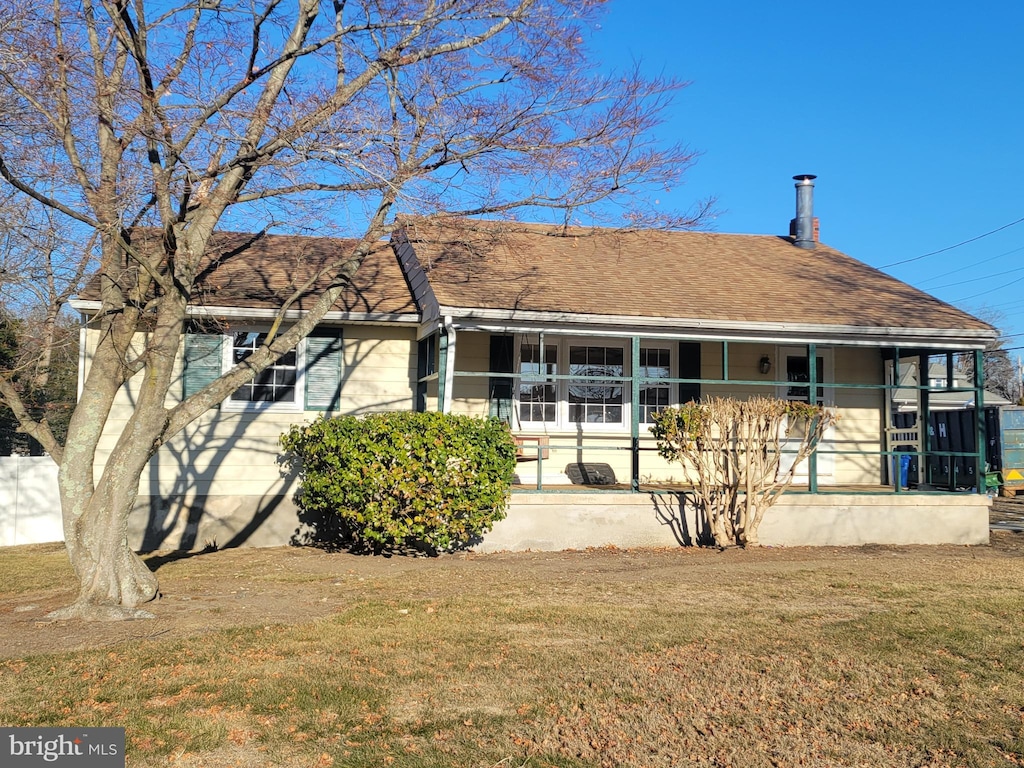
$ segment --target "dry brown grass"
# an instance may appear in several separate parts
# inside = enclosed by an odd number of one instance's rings
[[[300,550],[229,551],[164,563],[159,571],[167,597],[155,605],[157,620],[123,625],[55,625],[39,622],[42,612],[66,596],[58,552],[9,550],[0,557],[0,650],[19,646],[0,666],[0,721],[7,725],[123,725],[128,729],[130,766],[378,766],[998,766],[1024,763],[1024,559],[1019,538],[1004,533],[993,548],[868,548],[842,550],[618,551],[451,557],[434,560],[370,559]],[[23,568],[33,581],[29,589],[8,584]]]

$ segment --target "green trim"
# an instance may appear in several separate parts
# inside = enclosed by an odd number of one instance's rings
[[[639,432],[640,410],[639,402],[640,390],[640,378],[638,373],[640,358],[640,337],[634,335],[631,339],[631,400],[630,405],[631,415],[631,489],[636,492],[639,488]]]
[[[986,482],[986,475],[987,469],[985,461],[985,451],[987,443],[984,407],[984,350],[975,350],[974,359],[976,443],[976,470],[977,492],[981,494],[987,493]]]

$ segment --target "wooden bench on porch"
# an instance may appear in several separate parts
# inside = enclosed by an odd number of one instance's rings
[[[514,438],[517,448],[516,458],[517,462],[530,461],[537,461],[539,457],[545,459],[549,458],[550,452],[547,446],[549,445],[549,439],[547,435],[534,436],[516,435]]]

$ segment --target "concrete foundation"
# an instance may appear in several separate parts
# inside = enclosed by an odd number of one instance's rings
[[[768,511],[759,529],[760,542],[767,546],[857,546],[867,544],[988,544],[988,497],[975,494],[789,494]],[[552,493],[514,493],[507,518],[499,522],[476,549],[483,552],[507,550],[557,550],[607,546],[630,547],[691,545],[708,541],[706,526],[682,494]]]
[[[989,498],[976,494],[837,494],[787,494],[768,512],[760,528],[760,543],[769,546],[857,546],[867,544],[987,544]],[[579,549],[612,545],[623,548],[654,546],[686,546],[707,542],[706,526],[682,494],[665,494],[521,492],[513,494],[509,512],[475,549],[480,552]],[[298,510],[289,496],[197,497],[186,504],[142,496],[131,521],[130,542],[140,550],[196,550],[215,543],[217,547],[288,545],[301,530]]]

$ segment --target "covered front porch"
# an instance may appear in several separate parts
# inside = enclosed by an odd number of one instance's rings
[[[419,342],[418,409],[495,416],[508,421],[519,445],[518,490],[572,491],[601,489],[650,493],[686,483],[682,468],[663,461],[649,432],[656,411],[708,396],[744,398],[760,395],[813,402],[835,410],[840,419],[794,476],[794,493],[904,493],[910,488],[924,492],[985,491],[985,432],[983,380],[979,374],[969,387],[926,379],[918,386],[916,414],[908,422],[905,405],[897,423],[892,394],[907,389],[898,372],[909,363],[928,369],[929,362],[940,358],[952,372],[955,358],[964,356],[981,372],[982,350],[951,339],[946,346],[901,346],[870,339],[830,340],[826,343],[799,337],[721,337],[673,334],[646,328],[643,334],[612,330],[460,328],[445,322]],[[958,450],[940,449],[936,437],[916,426],[928,423],[930,397],[937,392],[967,392],[972,403],[974,434]],[[935,477],[933,458],[956,459],[967,470]],[[917,474],[909,477],[906,466],[912,455]]]
[[[780,545],[834,545],[936,543],[982,543],[987,540],[987,497],[985,493],[985,418],[975,418],[973,439],[959,451],[941,450],[933,436],[915,426],[927,423],[931,392],[969,391],[977,414],[983,413],[984,395],[980,377],[969,387],[925,380],[918,388],[916,421],[908,427],[904,413],[897,424],[892,403],[901,368],[912,362],[927,371],[929,362],[940,358],[952,370],[955,357],[965,355],[981,371],[981,350],[961,340],[902,346],[878,338],[813,339],[806,336],[682,334],[652,329],[629,333],[614,329],[460,327],[448,321],[420,341],[417,404],[420,408],[499,417],[508,421],[519,445],[518,469],[509,516],[485,539],[484,549],[672,545],[700,540],[701,522],[688,500],[684,470],[663,460],[649,431],[656,410],[709,396],[745,398],[762,395],[816,402],[837,411],[840,418],[808,460],[796,468],[794,484],[762,524],[762,543]],[[958,475],[932,477],[936,456],[969,468]]]

